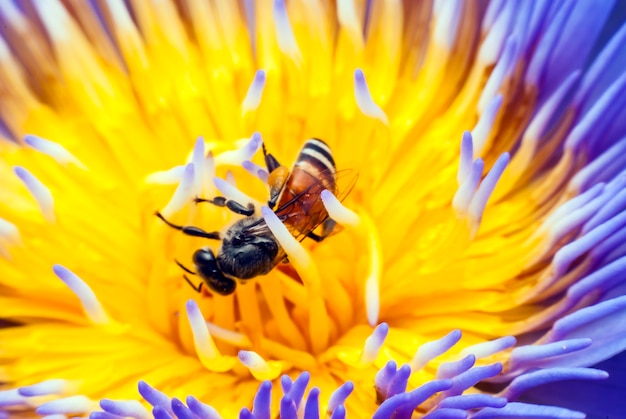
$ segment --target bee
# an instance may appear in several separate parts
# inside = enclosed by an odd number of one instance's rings
[[[187,268],[179,262],[175,261],[186,273],[199,276],[203,281],[197,286],[184,274],[184,278],[197,292],[201,292],[204,282],[213,292],[223,295],[232,294],[235,290],[237,281],[244,282],[258,276],[267,274],[281,262],[287,262],[287,256],[262,217],[255,214],[254,204],[245,205],[219,196],[212,199],[195,198],[195,203],[206,202],[227,208],[235,213],[245,216],[227,228],[223,236],[218,231],[208,232],[196,226],[183,226],[174,224],[165,219],[159,212],[155,214],[169,226],[187,235],[222,241],[216,256],[210,248],[202,248],[195,251],[192,258],[196,271]],[[269,174],[267,182],[270,190],[268,206],[276,209],[275,214],[299,241],[307,237],[319,242],[323,240],[335,230],[335,223],[329,216],[320,197],[321,192],[325,189],[337,194],[337,172],[331,150],[323,140],[313,138],[306,141],[300,151],[291,169],[281,165],[272,154],[268,154],[264,144],[263,149],[265,163]],[[354,180],[347,193],[354,184]]]

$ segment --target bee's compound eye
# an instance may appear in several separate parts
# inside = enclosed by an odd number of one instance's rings
[[[192,259],[195,265],[200,266],[206,266],[210,264],[215,264],[215,256],[210,250],[206,249],[199,249],[194,252]]]
[[[241,235],[237,235],[233,237],[231,241],[232,246],[237,247],[238,247],[242,246],[244,242],[242,239]]]

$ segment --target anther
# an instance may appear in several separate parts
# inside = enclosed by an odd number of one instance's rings
[[[369,117],[380,120],[385,125],[389,124],[388,118],[384,111],[376,104],[371,96],[369,89],[367,85],[363,71],[360,68],[354,71],[354,87],[356,102],[359,109],[363,114]]]
[[[261,99],[265,84],[266,78],[265,71],[261,70],[257,70],[253,81],[249,87],[243,102],[242,105],[242,116],[249,112],[255,111],[258,107]]]
[[[110,325],[112,322],[105,310],[92,290],[82,279],[63,266],[59,265],[54,265],[53,270],[56,276],[60,278],[72,291],[79,299],[83,307],[84,312],[92,323],[100,325]]]
[[[56,219],[54,207],[54,199],[49,189],[38,179],[28,171],[22,167],[16,166],[14,168],[14,172],[26,186],[33,197],[35,198],[44,217],[48,222],[53,223]]]
[[[86,169],[86,167],[71,153],[60,144],[32,135],[26,135],[24,138],[25,143],[34,149],[51,157],[59,163],[64,165],[69,164],[73,164],[82,169]]]
[[[238,352],[238,357],[242,364],[247,367],[253,376],[258,380],[272,380],[279,376],[282,370],[282,368],[275,362],[266,362],[260,355],[253,351],[242,351],[244,350]]]
[[[375,361],[382,346],[387,336],[389,328],[387,323],[382,323],[378,325],[371,335],[366,339],[360,361],[364,365],[369,365]]]
[[[186,304],[186,312],[193,336],[195,349],[199,359],[204,366],[211,371],[220,372],[228,371],[235,365],[236,361],[234,357],[226,356],[222,356],[216,346],[207,327],[205,320],[199,308],[194,300],[188,300]]]
[[[190,163],[185,166],[184,172],[179,184],[172,197],[165,207],[160,211],[165,218],[168,218],[188,204],[188,203],[194,195],[194,189],[195,169],[193,163]]]
[[[359,215],[345,206],[337,199],[333,193],[328,190],[323,190],[320,195],[323,203],[330,217],[342,225],[355,227],[359,225],[361,221]]]

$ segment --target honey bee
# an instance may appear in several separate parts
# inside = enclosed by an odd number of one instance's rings
[[[182,226],[171,223],[158,212],[155,214],[169,226],[187,235],[222,241],[216,256],[210,248],[202,248],[195,251],[192,258],[196,271],[187,268],[179,262],[175,261],[184,271],[192,275],[198,275],[203,281],[197,286],[184,274],[184,278],[197,292],[201,292],[204,282],[213,292],[223,295],[229,295],[235,291],[237,280],[243,282],[257,276],[267,274],[281,262],[287,262],[287,256],[262,217],[255,214],[254,204],[245,205],[219,196],[212,199],[195,198],[196,203],[207,202],[245,216],[227,228],[223,236],[218,231],[208,232],[194,226]],[[273,155],[268,154],[264,144],[263,149],[265,161],[269,174],[267,183],[270,189],[268,204],[269,208],[277,208],[275,214],[299,241],[307,237],[319,242],[332,233],[335,228],[335,223],[329,216],[320,198],[320,193],[325,189],[337,194],[337,172],[331,150],[326,143],[318,139],[309,139],[304,143],[291,170],[279,163]]]

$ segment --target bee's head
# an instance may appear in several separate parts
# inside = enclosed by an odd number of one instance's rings
[[[256,276],[265,274],[272,270],[276,264],[275,260],[279,250],[279,246],[273,235],[268,231],[266,235],[258,235],[252,234],[245,229],[250,223],[250,219],[243,219],[231,226],[226,233],[222,242],[222,246],[217,257],[219,267],[225,274],[233,276],[240,279],[250,279]]]

